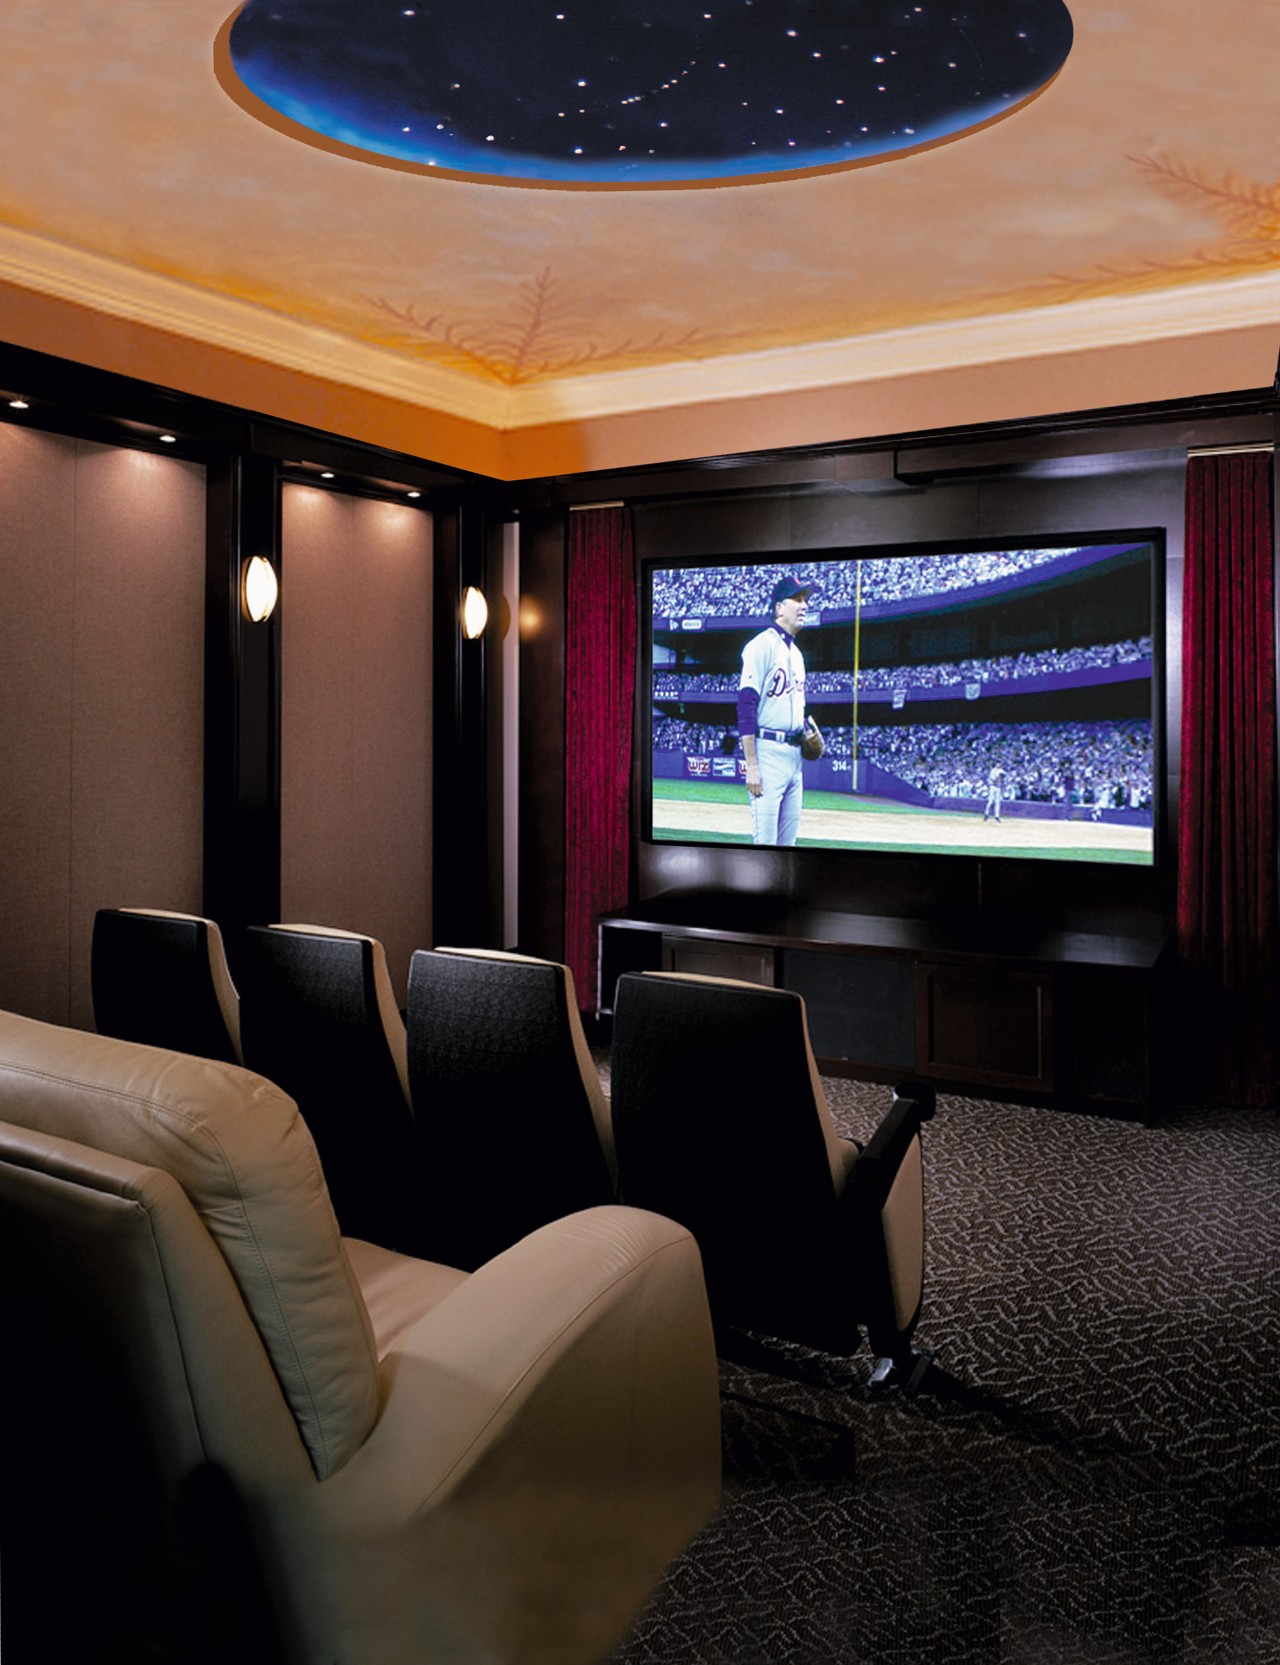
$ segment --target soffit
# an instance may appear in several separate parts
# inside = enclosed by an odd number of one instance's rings
[[[515,473],[888,432],[928,410],[981,421],[995,402],[1010,416],[1267,384],[1280,340],[1280,173],[1273,88],[1280,77],[1280,8],[1223,0],[1209,12],[1187,0],[1074,0],[1075,47],[1057,80],[1017,114],[955,142],[869,167],[769,183],[652,192],[513,188],[405,173],[304,144],[256,119],[227,97],[215,74],[214,43],[230,12],[224,0],[83,0],[73,9],[12,0],[0,16],[0,132],[9,161],[0,180],[0,279],[9,286],[10,339],[99,361],[123,369],[114,325],[182,344],[171,385],[200,374],[200,348],[264,376],[259,393],[287,416],[284,374],[317,379],[363,423],[435,439],[438,459]],[[60,302],[59,322],[27,327],[29,296]]]

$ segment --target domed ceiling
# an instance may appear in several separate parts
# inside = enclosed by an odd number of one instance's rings
[[[1071,46],[1071,21],[1063,0],[924,0],[538,0],[515,6],[508,0],[249,0],[230,25],[228,51],[240,87],[299,130],[347,145],[352,152],[495,181],[569,185],[656,186],[785,176],[905,154],[958,136],[1015,111],[1058,73]]]
[[[539,473],[851,438],[1271,384],[1280,337],[1280,158],[1276,145],[1280,7],[1249,0],[921,0],[724,0],[456,0],[259,0],[233,13],[230,0],[7,0],[0,12],[0,334],[12,341],[488,472]]]

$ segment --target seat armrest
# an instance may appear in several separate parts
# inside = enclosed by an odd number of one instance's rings
[[[932,1087],[908,1081],[895,1091],[893,1104],[857,1160],[841,1198],[841,1209],[853,1262],[861,1272],[854,1300],[859,1321],[864,1324],[876,1353],[898,1360],[909,1357],[909,1339],[920,1313],[924,1273],[924,1201],[920,1132],[922,1122],[932,1117],[936,1103]]]
[[[334,1479],[355,1490],[373,1483],[369,1477],[387,1455],[388,1469],[380,1479],[398,1495],[397,1510],[406,1518],[460,1483],[481,1448],[517,1417],[531,1394],[559,1371],[572,1372],[611,1337],[617,1351],[600,1355],[612,1378],[596,1387],[602,1409],[622,1367],[629,1373],[656,1365],[679,1373],[681,1379],[662,1388],[664,1395],[684,1390],[691,1427],[718,1440],[718,1376],[698,1250],[691,1235],[673,1222],[647,1211],[610,1205],[586,1210],[544,1226],[483,1265],[407,1330],[382,1361],[383,1403],[377,1425],[361,1451]],[[409,1467],[403,1458],[411,1425],[417,1461]]]
[[[862,1151],[852,1172],[845,1194],[857,1210],[877,1210],[884,1207],[906,1154],[924,1122],[933,1118],[936,1106],[936,1090],[926,1084],[908,1080],[895,1089],[891,1107]]]
[[[920,1122],[933,1119],[936,1109],[936,1090],[931,1084],[912,1079],[908,1079],[894,1088],[894,1102],[907,1099],[915,1103]]]
[[[714,1346],[697,1246],[684,1228],[648,1212],[605,1205],[554,1221],[488,1262],[410,1327],[383,1361],[384,1403],[374,1433],[345,1467],[316,1490],[316,1501],[342,1536],[366,1540],[379,1563],[374,1585],[421,1590],[421,1620],[443,1659],[560,1657],[593,1661],[612,1646],[678,1551],[717,1506],[720,1480],[719,1399]],[[564,1587],[563,1566],[581,1565],[574,1608],[550,1609],[544,1591]],[[543,1641],[493,1631],[512,1623],[513,1613]]]

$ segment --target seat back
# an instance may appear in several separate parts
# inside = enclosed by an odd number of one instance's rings
[[[296,1101],[314,1138],[343,1233],[399,1249],[416,1249],[415,1142],[408,1094],[404,1024],[396,1005],[382,945],[374,938],[326,927],[293,924],[251,928],[246,932],[240,976],[243,1045],[246,1065],[274,1082]]]
[[[238,1001],[227,963],[220,931],[213,921],[196,916],[150,909],[101,909],[95,916],[91,954],[91,987],[95,1024],[100,1034],[231,1062],[242,1062]]]
[[[445,948],[413,954],[408,995],[409,1074],[416,1119],[423,1145],[434,1257],[471,1269],[550,1220],[613,1199],[612,1144],[607,1102],[583,1035],[571,974],[563,964],[492,951]]]
[[[6,1571],[5,1638],[16,1658],[271,1659],[271,1625],[257,1554],[243,1523],[247,1479],[314,1486],[307,1451],[229,1268],[179,1184],[164,1171],[0,1120],[0,1252],[7,1270],[0,1294],[0,1318],[10,1358],[0,1386],[5,1426],[22,1433],[9,1441],[0,1506],[0,1547]],[[202,1648],[191,1648],[191,1613],[200,1612]],[[18,1110],[3,1078],[4,1114]],[[51,1600],[50,1568],[60,1579]]]
[[[0,1391],[10,1436],[0,1497],[6,1638],[16,1659],[313,1665],[450,1660],[591,1663],[609,1652],[716,1499],[720,1453],[716,1384],[699,1259],[691,1239],[668,1221],[609,1207],[553,1223],[470,1277],[362,1243],[342,1244],[306,1125],[278,1088],[240,1068],[0,1014],[0,1329],[9,1345]],[[361,1289],[379,1318],[380,1375]]]
[[[369,1321],[341,1241],[312,1141],[293,1103],[273,1085],[233,1066],[105,1038],[0,1012],[0,1122],[171,1176],[189,1202],[213,1251],[230,1274],[319,1479],[338,1471],[367,1438],[378,1409],[377,1365]],[[192,1297],[182,1282],[189,1267],[166,1262],[174,1303],[204,1300],[215,1263],[206,1247]],[[234,1426],[238,1401],[233,1393],[221,1415]]]
[[[843,1232],[837,1189],[842,1161],[812,1064],[802,998],[795,993],[721,979],[629,973],[619,978],[614,1007],[611,1101],[621,1200],[668,1215],[691,1229],[702,1251],[712,1311],[717,1323],[848,1350],[857,1343],[856,1305],[839,1298],[832,1281],[849,1279],[847,1268],[835,1274]]]

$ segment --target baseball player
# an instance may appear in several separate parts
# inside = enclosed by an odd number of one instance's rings
[[[1001,820],[1001,812],[1004,789],[1004,771],[1000,763],[995,763],[988,772],[988,786],[983,818],[985,822],[993,817],[998,824]]]
[[[772,593],[773,622],[749,641],[744,648],[738,698],[738,724],[744,752],[754,845],[794,845],[798,834],[803,792],[801,743],[810,729],[809,755],[821,755],[816,726],[805,716],[805,662],[795,639],[806,620],[810,588],[789,575],[778,581]]]

